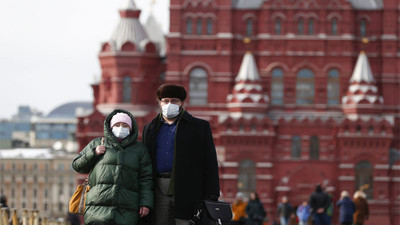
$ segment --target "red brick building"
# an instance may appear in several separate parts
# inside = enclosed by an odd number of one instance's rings
[[[398,162],[389,168],[389,158],[394,160],[400,146],[400,47],[399,43],[400,27],[400,2],[396,0],[170,0],[170,31],[166,37],[166,44],[152,16],[144,26],[139,21],[140,11],[136,7],[133,0],[129,0],[126,8],[120,11],[121,20],[109,41],[104,43],[99,54],[102,73],[100,82],[92,85],[94,93],[94,112],[79,117],[77,138],[81,148],[94,137],[101,136],[105,116],[115,108],[125,108],[136,116],[140,132],[145,124],[158,112],[155,94],[157,87],[164,82],[175,83],[185,86],[188,92],[185,108],[193,115],[207,120],[211,123],[220,166],[221,188],[224,199],[231,202],[238,191],[244,192],[257,191],[268,212],[268,218],[274,219],[276,207],[282,196],[287,196],[293,205],[298,205],[312,193],[316,183],[321,183],[336,201],[343,189],[352,193],[363,186],[368,196],[371,214],[366,224],[400,224],[400,166]],[[389,152],[395,153],[391,158]]]

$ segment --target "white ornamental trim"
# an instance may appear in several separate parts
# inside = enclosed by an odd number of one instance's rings
[[[377,93],[377,89],[378,90],[376,86],[374,85],[366,85],[352,84],[351,86],[350,84],[349,91],[353,93],[357,91],[357,90],[361,90],[364,94],[365,93],[369,90],[374,91],[372,92]]]

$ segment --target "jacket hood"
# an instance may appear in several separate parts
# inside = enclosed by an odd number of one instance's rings
[[[104,122],[104,135],[107,139],[107,143],[108,142],[116,146],[118,146],[125,147],[136,142],[137,140],[138,134],[138,130],[136,121],[131,113],[125,110],[121,109],[115,109],[107,116]],[[118,140],[113,134],[110,126],[112,117],[118,113],[124,113],[128,115],[131,118],[132,122],[132,128],[129,135],[120,142]]]

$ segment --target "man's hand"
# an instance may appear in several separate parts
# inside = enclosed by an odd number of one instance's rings
[[[105,153],[106,149],[107,148],[103,145],[100,145],[96,147],[95,152],[96,155],[100,155]]]
[[[322,213],[326,210],[323,208],[318,208],[317,211],[317,213]]]
[[[140,212],[139,213],[141,218],[148,215],[149,213],[149,208],[145,207],[141,207],[140,210]]]

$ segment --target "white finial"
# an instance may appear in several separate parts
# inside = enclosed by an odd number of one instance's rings
[[[350,82],[357,82],[359,83],[363,81],[367,83],[371,83],[375,82],[374,78],[372,74],[371,69],[369,64],[368,59],[364,51],[362,51],[359,55],[358,59],[355,66]]]
[[[136,10],[138,9],[136,5],[134,0],[126,0],[125,3],[124,3],[122,8],[124,9],[131,10]]]
[[[239,70],[239,72],[235,80],[236,82],[241,81],[256,81],[260,80],[260,75],[259,77],[258,69],[256,65],[255,60],[250,51],[246,52],[243,58],[241,66]]]

